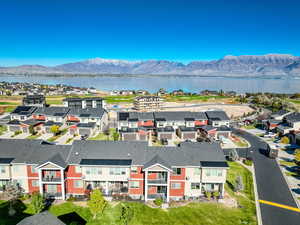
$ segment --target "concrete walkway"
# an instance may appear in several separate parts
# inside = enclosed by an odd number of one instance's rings
[[[0,138],[5,139],[11,139],[11,137],[13,134],[13,132],[6,131],[5,133],[0,136]]]
[[[45,133],[47,134],[42,134],[41,136],[36,139],[39,139],[46,140],[53,136],[53,134],[49,133]]]

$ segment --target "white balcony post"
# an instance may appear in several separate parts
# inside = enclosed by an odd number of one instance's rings
[[[145,202],[149,201],[148,200],[148,170],[146,170],[145,173],[145,193],[144,194],[145,198]]]
[[[221,196],[223,199],[224,195],[225,189],[224,187],[224,183],[222,183],[221,186],[222,190],[221,191]]]
[[[109,193],[109,185],[108,181],[106,181],[105,186],[105,194],[108,195]]]
[[[39,184],[39,191],[42,196],[43,194],[43,190],[42,175],[42,169],[38,169]]]
[[[61,187],[62,195],[62,199],[65,200],[65,183],[64,174],[64,170],[62,169],[60,170],[61,174]]]
[[[170,171],[167,172],[168,175],[167,178],[168,176],[167,181],[167,202],[169,202],[170,188]]]

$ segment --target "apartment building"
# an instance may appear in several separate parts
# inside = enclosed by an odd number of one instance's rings
[[[139,96],[134,99],[134,109],[135,109],[139,111],[148,110],[155,110],[160,109],[162,108],[164,103],[164,99],[158,96]]]
[[[159,197],[167,201],[201,197],[205,191],[219,191],[221,196],[224,196],[224,186],[226,179],[226,172],[228,168],[223,152],[219,144],[195,143],[183,143],[179,146],[173,147],[149,147],[146,142],[136,142],[118,141],[114,142],[104,141],[76,141],[71,145],[53,145],[49,143],[37,140],[18,140],[0,139],[0,186],[3,190],[8,182],[14,182],[21,186],[26,193],[39,192],[46,196],[58,199],[65,199],[71,196],[83,196],[96,188],[100,188],[105,196],[127,195],[134,199],[141,199],[146,201],[155,199]]]
[[[24,97],[22,101],[23,105],[24,106],[28,106],[45,107],[46,105],[46,99],[44,95],[39,95],[33,94],[35,95],[28,95],[25,97]]]
[[[89,98],[67,98],[63,99],[63,105],[66,107],[82,109],[95,108],[105,108],[106,106],[105,100],[103,98],[97,97],[93,97]]]

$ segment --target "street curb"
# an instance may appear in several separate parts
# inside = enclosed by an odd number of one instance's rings
[[[258,197],[257,185],[255,171],[255,167],[253,162],[252,172],[253,176],[254,188],[255,196],[255,200],[257,211],[257,215],[256,213],[257,217],[258,225],[263,225],[262,220],[260,205]]]
[[[283,177],[284,177],[284,179],[286,182],[288,186],[288,188],[298,208],[300,209],[300,205],[296,197],[290,188],[290,184],[284,173],[283,169],[280,165],[277,159],[276,160],[277,166],[278,166],[281,172]]]

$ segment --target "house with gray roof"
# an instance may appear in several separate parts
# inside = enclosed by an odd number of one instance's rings
[[[52,107],[38,107],[33,114],[33,118],[39,120],[46,121],[50,121],[63,123],[66,121],[66,117],[70,109],[65,107],[56,107],[50,106]]]
[[[205,112],[207,116],[208,120],[208,124],[214,126],[212,127],[229,126],[230,124],[230,119],[227,114],[223,111],[219,111],[214,110],[210,111],[207,111]]]
[[[37,108],[33,106],[17,106],[10,114],[11,120],[16,120],[23,121],[31,118],[33,113],[35,112]]]
[[[1,171],[0,178],[0,186],[5,189],[5,184],[12,181],[22,187],[26,193],[39,192],[48,198],[65,199],[71,196],[86,196],[92,189],[100,188],[105,196],[116,196],[125,195],[135,199],[151,200],[160,197],[167,201],[171,199],[178,200],[185,198],[199,198],[207,191],[217,191],[224,196],[224,184],[226,180],[226,171],[228,167],[222,149],[218,143],[194,143],[188,142],[172,147],[156,147],[148,146],[147,142],[137,141],[76,141],[71,145],[59,145],[39,140],[0,139],[0,167]]]

